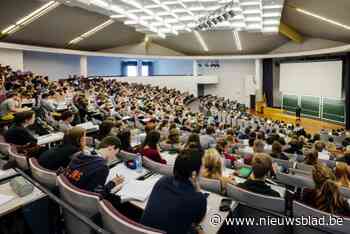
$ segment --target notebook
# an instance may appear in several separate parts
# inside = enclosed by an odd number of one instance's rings
[[[4,195],[0,194],[0,206],[3,205],[8,202],[12,200],[13,198],[14,200],[14,196],[12,196]]]
[[[120,191],[117,194],[121,197],[121,201],[124,202],[132,200],[136,200],[141,202],[145,202],[148,199],[155,184],[159,179],[160,177],[156,176],[155,177],[151,177],[146,180],[140,181],[142,180],[131,180],[124,184]]]

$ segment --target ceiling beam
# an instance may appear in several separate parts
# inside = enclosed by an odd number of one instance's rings
[[[279,33],[283,35],[288,38],[297,43],[302,43],[304,41],[304,37],[298,32],[295,29],[288,25],[282,22],[281,21],[279,28]]]

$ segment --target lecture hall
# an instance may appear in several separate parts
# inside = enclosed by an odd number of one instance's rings
[[[37,0],[0,0],[0,234],[303,234],[350,234],[350,0]]]

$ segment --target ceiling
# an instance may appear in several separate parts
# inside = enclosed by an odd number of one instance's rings
[[[5,37],[0,41],[60,48],[67,48],[69,42],[75,38],[108,20],[106,12],[87,9],[62,4],[50,12],[31,23],[19,31]],[[200,33],[210,51],[204,51],[193,32],[179,31],[179,35],[167,34],[165,38],[156,37],[152,40],[159,45],[190,55],[235,54],[256,54],[267,53],[290,41],[287,37],[274,33],[250,32],[239,32],[240,38],[243,49],[242,51],[237,50],[232,31],[228,30],[204,31]],[[282,22],[292,27],[302,35],[306,37],[317,38],[350,43],[350,30],[335,26],[303,14],[288,6],[295,6],[350,26],[350,0],[285,0],[282,16]],[[70,47],[74,49],[96,51],[109,48],[139,43],[143,41],[147,30],[143,30],[135,25],[126,25],[116,18],[115,22],[93,35]],[[35,10],[44,4],[46,0],[0,0],[0,31],[14,23],[19,19]],[[158,1],[156,0],[141,0],[145,1]],[[122,0],[109,0],[113,2]]]

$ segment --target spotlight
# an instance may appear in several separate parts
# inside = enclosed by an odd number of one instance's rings
[[[218,22],[222,22],[224,20],[222,16],[219,16],[216,18]]]
[[[228,20],[230,16],[227,12],[223,14],[223,16],[224,20]]]
[[[218,22],[214,17],[212,20],[212,21],[215,26]]]
[[[235,15],[234,11],[232,10],[231,10],[228,12],[231,17],[234,17]]]
[[[207,21],[207,25],[210,27],[212,27],[212,22],[211,21]]]

